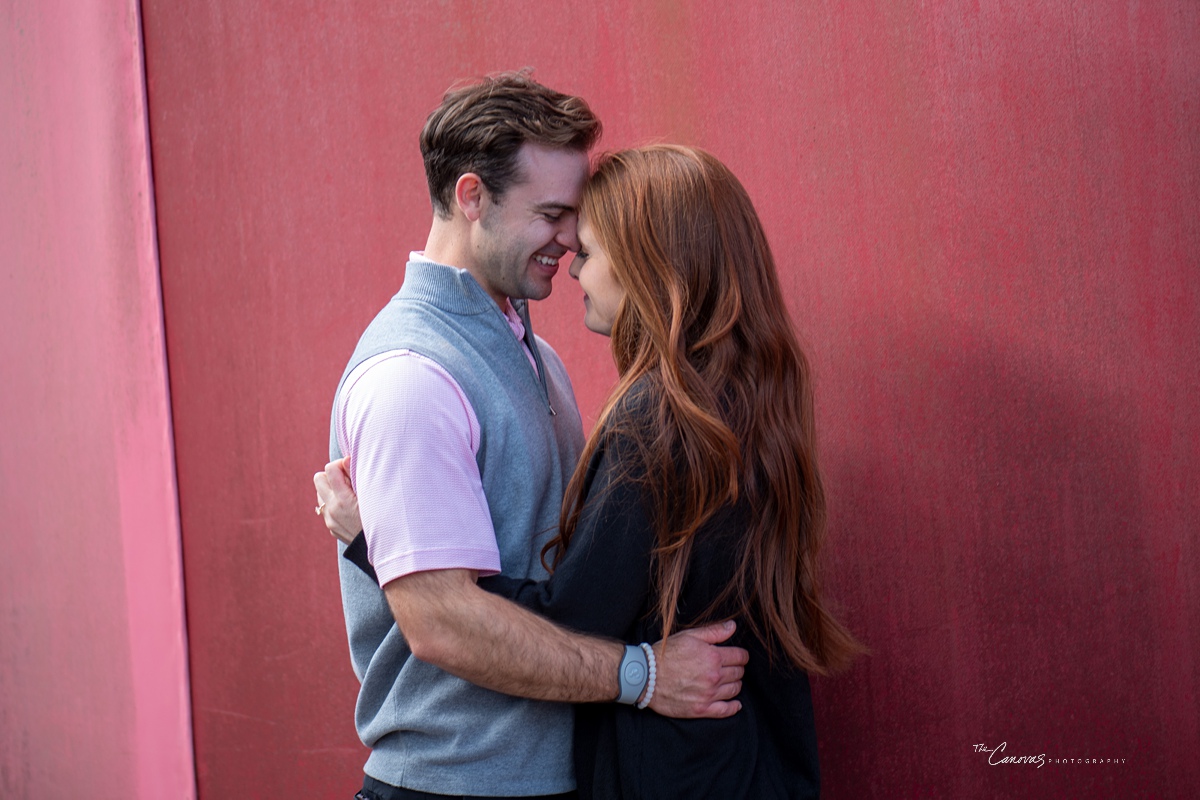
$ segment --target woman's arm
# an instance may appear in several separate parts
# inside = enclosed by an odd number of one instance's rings
[[[509,599],[563,625],[588,633],[624,638],[645,611],[651,585],[651,554],[655,541],[649,509],[636,473],[629,475],[634,460],[621,449],[619,441],[597,449],[590,462],[585,503],[574,534],[554,574],[545,582],[497,575],[478,579],[480,587]]]
[[[643,612],[650,586],[650,554],[655,542],[648,509],[641,485],[629,473],[635,460],[621,446],[620,438],[599,447],[590,460],[585,503],[576,531],[556,571],[549,580],[539,581],[496,575],[479,579],[479,587],[522,605],[554,621],[581,631],[622,638]],[[375,580],[345,459],[332,462],[314,476],[321,515],[333,535],[348,546],[342,555]]]

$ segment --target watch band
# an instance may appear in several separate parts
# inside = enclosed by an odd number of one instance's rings
[[[635,704],[644,690],[649,679],[649,672],[647,658],[641,647],[637,645],[626,645],[624,654],[619,669],[620,694],[615,702],[631,705]]]

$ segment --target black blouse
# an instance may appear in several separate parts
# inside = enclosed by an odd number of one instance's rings
[[[577,705],[574,753],[577,779],[581,798],[806,798],[819,796],[817,748],[808,676],[779,659],[772,665],[764,645],[756,640],[745,620],[740,620],[732,642],[751,652],[740,697],[743,709],[731,718],[719,720],[676,720],[630,706],[612,703]],[[661,639],[651,572],[651,553],[655,540],[646,497],[629,446],[619,437],[608,437],[589,460],[584,491],[586,500],[577,529],[551,579],[541,582],[496,576],[479,579],[480,586],[511,599],[567,627],[636,644]],[[745,501],[722,511],[698,532],[679,604],[679,628],[693,622],[733,579],[739,538],[750,522],[752,511]]]

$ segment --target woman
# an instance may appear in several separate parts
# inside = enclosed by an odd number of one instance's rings
[[[583,196],[579,233],[582,246],[570,269],[585,292],[586,326],[610,337],[620,379],[606,403],[564,497],[559,533],[542,554],[554,564],[551,580],[539,582],[492,576],[479,583],[570,627],[635,643],[662,640],[673,630],[732,617],[739,621],[736,643],[750,650],[738,715],[720,720],[673,720],[620,704],[578,706],[575,740],[576,775],[582,797],[806,797],[818,794],[817,752],[807,672],[825,674],[845,666],[860,647],[822,604],[816,558],[825,522],[824,495],[816,461],[812,398],[808,366],[790,325],[767,240],[745,189],[719,160],[699,149],[663,145],[619,152],[602,158]],[[342,519],[342,527],[357,531],[357,519]]]

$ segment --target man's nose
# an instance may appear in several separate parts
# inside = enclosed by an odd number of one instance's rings
[[[578,252],[581,246],[578,238],[577,229],[577,224],[575,216],[570,214],[570,220],[564,220],[556,239],[559,244],[573,252]]]

